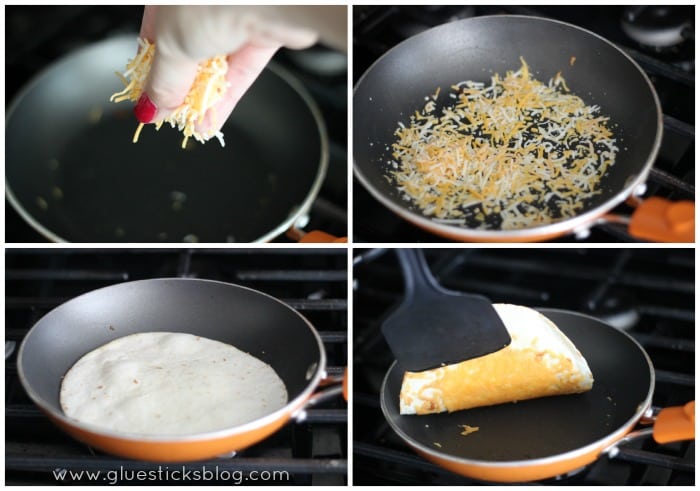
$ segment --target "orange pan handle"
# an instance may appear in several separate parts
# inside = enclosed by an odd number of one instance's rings
[[[342,384],[343,396],[346,402],[348,402],[349,385],[348,370],[346,366],[344,373],[343,380]]]
[[[305,234],[299,241],[299,243],[347,243],[347,237],[336,237],[321,231],[312,231]]]
[[[653,429],[653,437],[656,442],[661,444],[678,441],[694,439],[695,437],[694,415],[695,407],[695,401],[692,401],[682,406],[669,407],[661,410],[656,417]]]
[[[287,231],[286,235],[287,237],[300,243],[347,243],[347,237],[337,237],[321,231],[313,231],[306,233],[296,228],[292,228]]]
[[[687,243],[695,241],[695,225],[694,202],[690,201],[671,201],[657,197],[651,197],[641,202],[635,210],[631,217],[628,229],[630,234],[638,238],[659,242],[672,242]]]

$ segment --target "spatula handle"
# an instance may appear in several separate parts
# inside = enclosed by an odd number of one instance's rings
[[[403,274],[405,286],[405,297],[425,296],[437,293],[443,290],[431,272],[424,255],[422,249],[402,248],[395,248]]]

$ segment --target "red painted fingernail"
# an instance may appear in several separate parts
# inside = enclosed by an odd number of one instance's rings
[[[147,95],[146,93],[143,93],[134,108],[134,113],[137,119],[141,123],[150,123],[156,115],[157,108]]]

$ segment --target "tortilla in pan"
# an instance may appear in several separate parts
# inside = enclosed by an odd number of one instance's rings
[[[145,332],[118,338],[90,352],[77,361],[64,377],[60,391],[60,401],[64,414],[79,421],[114,431],[156,436],[173,436],[194,434],[227,429],[259,419],[285,406],[288,396],[284,383],[271,366],[253,356],[225,343],[185,333]]]
[[[520,306],[504,304],[494,304],[495,308],[508,330],[512,340],[511,344],[501,350],[481,357],[426,371],[405,373],[400,394],[400,414],[428,414],[460,410],[542,397],[585,392],[592,388],[593,376],[584,358],[569,339],[547,318],[535,310]]]

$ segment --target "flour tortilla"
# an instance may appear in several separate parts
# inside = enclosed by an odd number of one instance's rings
[[[400,414],[428,414],[460,410],[542,397],[585,392],[593,388],[593,376],[584,358],[571,341],[547,318],[535,310],[521,306],[505,304],[494,304],[495,309],[503,321],[511,337],[511,343],[506,347],[494,353],[459,363],[421,372],[405,372],[400,394]]]
[[[285,406],[288,396],[284,383],[272,368],[262,361],[230,345],[186,333],[147,332],[129,335],[112,341],[83,356],[65,375],[60,392],[60,404],[66,416],[113,431],[154,436],[180,436],[226,429],[259,419]]]

